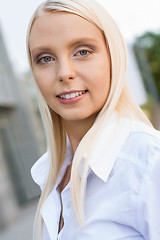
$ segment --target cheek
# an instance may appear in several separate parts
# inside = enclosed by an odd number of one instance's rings
[[[46,83],[45,85],[44,82],[45,82],[43,76],[39,76],[39,74],[34,74],[35,81],[40,91],[43,92],[45,88]]]
[[[53,86],[53,84],[51,76],[48,71],[33,71],[33,74],[36,82],[39,89],[42,93],[43,94],[47,93],[47,91],[48,93],[50,89],[51,91],[51,86]]]
[[[105,87],[109,85],[110,85],[110,63],[109,56],[107,54],[103,54],[99,56],[98,57],[94,63],[92,67],[87,69],[88,71],[87,75],[90,71],[90,75],[92,76],[92,80],[95,85],[98,85],[99,88],[102,84],[104,88]]]
[[[100,71],[94,71],[93,74],[93,78],[91,79],[92,83],[92,85],[94,88],[94,97],[103,104],[105,103],[108,97],[110,89],[111,82],[110,75],[110,69],[103,70],[105,69],[103,68],[102,67]]]
[[[45,81],[44,77],[42,76],[38,76],[40,75],[32,74],[34,75],[35,83],[37,86],[42,95],[47,102],[47,97],[49,94],[48,93],[48,89],[49,89],[46,84]]]
[[[103,67],[102,70],[101,68],[99,72],[99,69],[92,72],[92,75],[90,77],[90,82],[94,87],[98,89],[102,89],[103,92],[108,90],[109,87],[110,89],[110,72],[109,70],[105,71],[104,71]]]
[[[108,96],[109,90],[110,90],[111,80],[110,64],[108,60],[108,58],[106,62],[104,62],[104,64],[102,66],[100,71],[101,75],[99,81],[99,87],[101,88],[102,92]]]

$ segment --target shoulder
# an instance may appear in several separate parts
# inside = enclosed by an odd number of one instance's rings
[[[129,135],[120,152],[120,157],[124,159],[129,160],[140,165],[140,164],[145,165],[154,161],[156,156],[158,162],[159,160],[160,162],[160,131],[154,129],[154,128],[141,123],[136,123],[134,128]]]
[[[50,158],[49,155],[49,151],[48,151],[42,155],[32,167],[31,170],[31,175],[32,177],[36,184],[37,183],[41,188],[41,189],[43,188],[46,180],[47,175],[48,175]]]
[[[134,190],[136,194],[135,198],[137,199],[137,221],[138,229],[143,235],[147,239],[159,239],[160,234],[159,230],[160,220],[160,208],[159,204],[160,198],[160,140],[160,132],[151,127],[145,126],[147,125],[137,124],[137,125],[128,138],[122,152],[123,157],[128,157],[128,166],[132,166],[133,170],[130,178],[132,178],[132,183],[134,180]]]
[[[126,197],[128,193],[128,202],[131,206],[131,210],[130,217],[133,212],[133,208],[135,209],[134,214],[136,221],[136,225],[134,221],[134,226],[141,232],[145,239],[159,239],[160,235],[159,229],[160,223],[160,203],[159,205],[160,197],[160,136],[160,132],[151,127],[145,125],[140,123],[136,123],[134,129],[130,133],[124,144],[121,149],[119,156],[114,167],[111,175],[111,179],[115,178],[118,188],[124,203],[126,203]],[[126,219],[130,221],[131,217]]]
[[[154,173],[155,169],[160,172],[160,132],[154,129],[154,128],[138,122],[134,126],[134,127],[130,132],[124,143],[121,148],[117,157],[113,168],[111,172],[110,177],[115,177],[113,176],[119,177],[120,181],[122,181],[125,186],[131,185],[130,187],[135,189],[140,189],[141,185],[146,178],[150,178]],[[138,196],[138,191],[137,194]]]
[[[159,187],[160,183],[160,132],[151,127],[146,126],[138,123],[129,135],[120,152],[115,165],[112,172],[113,177],[116,173],[119,178],[122,186],[127,188],[132,189],[132,195],[134,192],[134,198],[141,202],[145,202],[148,194],[152,194],[153,197],[159,199],[160,193]],[[156,189],[157,194],[152,192],[153,189]]]

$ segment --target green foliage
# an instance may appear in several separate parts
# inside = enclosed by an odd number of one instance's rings
[[[144,82],[148,90],[154,98],[157,98],[155,100],[159,102],[160,100],[160,33],[148,32],[146,32],[146,33],[141,36],[140,36],[135,39],[134,48],[136,54]],[[151,69],[150,70],[152,74],[149,74],[149,69]],[[154,83],[151,83],[152,79]],[[155,94],[157,94],[157,97],[155,97]],[[149,68],[147,71],[147,67]]]

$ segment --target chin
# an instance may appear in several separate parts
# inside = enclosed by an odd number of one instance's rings
[[[85,118],[76,116],[76,117],[71,116],[67,116],[66,118],[66,116],[62,116],[62,120],[63,119],[66,121],[83,121],[85,119],[87,118]]]
[[[95,120],[97,116],[97,114],[90,114],[92,115],[85,114],[87,115],[83,114],[85,115],[78,113],[80,114],[73,114],[65,115],[61,116],[64,121],[73,122],[80,122],[78,123],[83,122],[81,123],[86,122],[92,122],[92,124]]]

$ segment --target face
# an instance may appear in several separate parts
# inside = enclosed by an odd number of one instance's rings
[[[94,120],[106,101],[108,96],[110,85],[110,60],[109,55],[103,35],[95,25],[80,17],[74,14],[66,13],[45,13],[45,14],[37,18],[34,23],[31,32],[29,42],[34,77],[41,92],[50,108],[62,117],[66,121],[78,121],[86,119]]]

